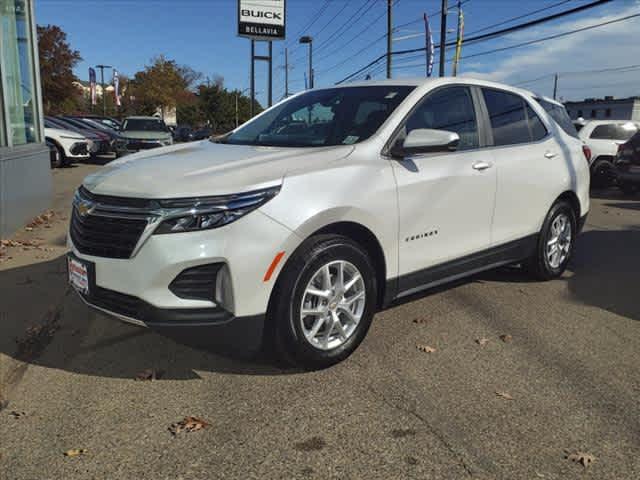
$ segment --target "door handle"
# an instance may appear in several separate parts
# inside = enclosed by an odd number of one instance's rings
[[[552,152],[546,152],[544,155],[545,157],[549,159],[553,158],[557,156],[557,154]]]
[[[486,170],[492,166],[490,163],[482,161],[481,161],[474,163],[472,166],[473,169],[480,171]]]

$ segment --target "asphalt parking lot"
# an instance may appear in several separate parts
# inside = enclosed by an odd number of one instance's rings
[[[51,218],[18,235],[21,244],[9,248],[0,267],[0,433],[0,479],[175,479],[250,478],[583,479],[631,479],[640,477],[640,292],[640,197],[624,198],[615,190],[594,193],[591,212],[568,272],[558,281],[534,283],[516,268],[499,269],[426,293],[378,314],[364,343],[348,361],[327,370],[309,373],[280,369],[268,361],[231,358],[119,322],[87,309],[67,287],[64,265],[66,210],[73,188],[97,166],[81,165],[54,171],[56,194]],[[192,415],[209,422],[207,429],[171,435],[170,425]],[[577,451],[594,457],[588,468],[564,457]],[[135,381],[136,375],[153,368],[160,377],[152,381]],[[85,449],[79,456],[63,456],[69,449]],[[429,354],[417,346],[431,346]]]

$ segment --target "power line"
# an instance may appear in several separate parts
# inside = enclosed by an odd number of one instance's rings
[[[613,0],[598,0],[591,3],[579,6],[575,8],[516,25],[510,27],[469,38],[464,40],[463,45],[484,41],[508,34],[517,31],[544,23],[553,20],[589,9],[611,2]],[[365,70],[385,57],[385,53],[365,66],[337,83],[341,83],[355,76]],[[424,52],[426,47],[409,49],[392,52],[393,55],[401,55],[413,53]],[[447,47],[455,46],[456,42],[452,41],[444,45]],[[439,45],[435,45],[434,48],[439,48]],[[461,58],[472,58],[470,56]]]
[[[633,14],[623,17],[605,22],[588,26],[566,32],[545,37],[542,38],[504,47],[477,53],[460,58],[465,59],[472,58],[506,50],[517,48],[534,44],[549,40],[558,38],[577,33],[589,30],[603,26],[620,22],[635,18],[640,16],[640,13]]]
[[[313,26],[313,25],[322,15],[329,5],[331,0],[325,0],[324,4],[320,7],[312,17],[310,21],[303,27],[299,30],[297,34],[288,42],[285,43],[290,47],[292,40],[295,44],[295,40],[303,33]]]
[[[529,16],[534,15],[543,11],[550,10],[563,4],[570,2],[572,0],[563,0],[556,3],[518,16],[510,18],[505,20],[467,33],[469,35],[477,33],[488,30],[495,27],[510,23],[513,21],[528,17]]]
[[[576,71],[566,72],[557,72],[557,75],[562,76],[567,76],[589,74],[607,73],[614,72],[623,73],[632,72],[636,70],[640,69],[640,64],[634,64],[625,66],[613,67],[591,70]],[[553,77],[556,73],[551,73],[538,77],[520,82],[514,84],[514,86],[522,85],[532,83],[548,78]]]

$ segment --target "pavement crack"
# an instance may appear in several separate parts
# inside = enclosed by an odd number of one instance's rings
[[[369,384],[366,385],[368,391],[378,398],[386,405],[390,407],[403,412],[412,416],[418,420],[427,428],[428,432],[436,438],[457,461],[459,465],[466,473],[468,477],[474,477],[474,471],[464,458],[463,454],[456,449],[437,429],[430,424],[428,420],[416,411],[405,406],[397,404],[390,400],[383,394],[377,391]]]

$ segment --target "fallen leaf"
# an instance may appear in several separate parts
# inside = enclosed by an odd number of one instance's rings
[[[170,425],[169,430],[174,436],[178,435],[179,433],[186,432],[188,433],[193,432],[209,427],[210,425],[209,423],[201,419],[191,416],[186,417],[181,421]]]
[[[416,347],[419,351],[426,353],[432,353],[436,351],[436,349],[432,347],[431,346],[418,344]]]
[[[20,418],[25,416],[27,414],[24,412],[12,411],[8,414],[12,416],[13,416],[14,419],[20,419]]]
[[[70,457],[74,457],[78,456],[83,455],[87,452],[87,450],[82,448],[83,449],[71,449],[64,452],[64,456]]]
[[[478,338],[480,339],[476,339],[475,341],[478,345],[483,346],[489,342],[489,339],[487,338]]]
[[[494,393],[498,396],[507,400],[514,400],[514,399],[510,394],[506,392],[501,392],[497,391]]]
[[[138,381],[151,381],[159,379],[165,373],[161,370],[151,369],[146,369],[136,375],[135,380]]]
[[[591,454],[583,452],[577,451],[570,453],[569,451],[565,451],[565,458],[576,463],[581,463],[585,469],[595,461],[595,457]]]
[[[428,323],[428,319],[424,317],[419,317],[421,318],[417,318],[413,319],[413,323],[419,324],[423,324]]]
[[[503,342],[508,343],[512,341],[513,339],[513,337],[511,335],[507,334],[503,334],[504,335],[500,335],[499,339],[500,338]]]
[[[31,232],[32,230],[33,232],[33,227],[27,226],[29,227],[25,227],[25,231]]]

